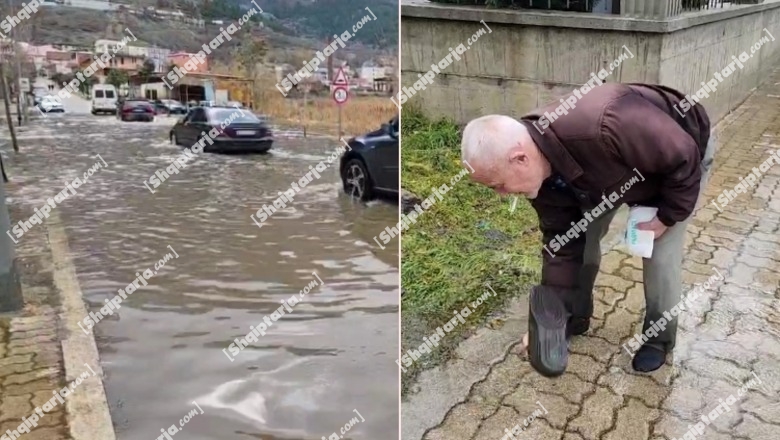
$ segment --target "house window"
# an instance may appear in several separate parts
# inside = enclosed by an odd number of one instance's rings
[[[124,57],[120,57],[120,64],[123,65],[124,65],[125,61],[124,63]]]

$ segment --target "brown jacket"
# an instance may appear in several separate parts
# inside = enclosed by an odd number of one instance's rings
[[[576,288],[585,245],[585,235],[571,233],[564,241],[557,237],[566,236],[573,222],[583,221],[584,213],[595,214],[591,210],[614,192],[618,195],[617,201],[611,202],[616,207],[623,203],[657,207],[659,220],[668,227],[685,219],[692,213],[698,198],[701,174],[700,164],[710,136],[710,122],[702,105],[696,105],[682,115],[675,110],[685,95],[672,89],[656,85],[606,83],[591,90],[576,101],[574,108],[550,123],[539,124],[540,117],[554,113],[560,102],[555,102],[524,116],[521,120],[552,166],[554,172],[565,184],[563,188],[554,186],[552,178],[547,180],[532,204],[537,211],[544,242],[542,284]]]

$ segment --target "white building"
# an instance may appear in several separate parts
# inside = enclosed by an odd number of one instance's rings
[[[150,57],[150,48],[151,47],[127,44],[115,53],[138,57]],[[95,53],[101,54],[110,51],[114,53],[115,48],[122,42],[118,40],[100,39],[95,41]]]
[[[384,66],[380,66],[376,63],[372,61],[367,61],[357,70],[359,70],[358,74],[360,79],[364,81],[370,81],[372,82],[377,79],[385,79],[387,70]]]

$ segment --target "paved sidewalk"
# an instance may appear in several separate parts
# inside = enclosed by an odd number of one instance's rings
[[[530,422],[519,438],[542,440],[655,440],[680,438],[705,415],[733,395],[737,402],[694,435],[697,439],[718,440],[736,439],[767,440],[780,438],[780,235],[780,164],[771,167],[756,186],[729,203],[721,212],[710,203],[767,159],[769,150],[780,150],[780,98],[780,72],[776,72],[751,97],[716,127],[719,148],[710,182],[689,229],[683,268],[684,293],[719,270],[726,278],[698,297],[691,309],[680,314],[677,348],[667,366],[647,376],[632,372],[629,354],[620,346],[641,330],[643,303],[641,260],[617,249],[604,255],[595,293],[595,317],[588,335],[572,339],[568,372],[558,379],[547,379],[534,372],[520,348],[520,338],[527,328],[527,296],[513,303],[507,311],[507,322],[500,330],[483,329],[460,345],[455,359],[446,366],[421,374],[417,389],[402,406],[403,440],[497,440],[540,408],[537,401],[549,412]],[[751,385],[743,396],[737,396],[741,386],[758,377],[762,383]],[[616,217],[612,233],[626,221]]]
[[[42,225],[36,225],[20,239],[16,249],[25,304],[24,310],[18,313],[0,315],[0,417],[0,436],[8,430],[14,431],[22,422],[22,417],[29,417],[36,407],[51,399],[55,390],[59,390],[66,385],[64,366],[59,338],[58,297],[53,278],[53,266],[51,254],[48,247],[46,228]],[[38,421],[38,427],[20,437],[26,440],[52,440],[71,439],[64,405],[59,404]],[[10,211],[12,225],[24,215],[11,204]]]
[[[22,440],[114,440],[114,433],[104,391],[101,369],[93,334],[85,335],[76,324],[86,313],[70,258],[64,229],[55,210],[43,224],[34,225],[19,239],[15,249],[25,305],[22,311],[0,314],[0,436],[16,430]],[[8,170],[10,181],[7,185],[8,205],[12,226],[21,219],[28,220],[34,213],[32,205],[13,200],[22,188],[14,182],[13,170]],[[27,432],[17,430],[35,411],[39,406],[37,425]]]

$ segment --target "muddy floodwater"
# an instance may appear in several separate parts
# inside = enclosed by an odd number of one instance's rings
[[[93,313],[148,268],[155,274],[123,302],[118,312],[99,321],[95,328],[113,423],[119,440],[152,440],[198,405],[204,413],[197,412],[175,438],[195,440],[270,439],[318,439],[331,436],[359,413],[361,417],[342,438],[381,440],[398,438],[398,259],[397,239],[381,251],[372,238],[397,221],[398,203],[383,201],[359,204],[342,195],[336,168],[332,166],[298,193],[292,205],[275,213],[260,229],[249,217],[336,149],[338,141],[322,138],[278,138],[271,154],[258,156],[201,155],[151,193],[143,184],[157,169],[167,166],[182,150],[166,141],[171,122],[121,123],[112,117],[67,116],[33,122],[18,134],[23,154],[7,157],[12,180],[20,184],[14,202],[39,206],[96,163],[96,153],[107,163],[56,209],[64,224],[83,297]],[[227,346],[265,321],[285,300],[308,289],[295,306],[267,328],[266,334],[231,356]]]

